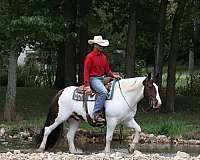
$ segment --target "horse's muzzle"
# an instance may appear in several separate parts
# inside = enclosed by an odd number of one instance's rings
[[[152,99],[151,103],[154,109],[159,109],[161,105],[161,102],[156,99]]]

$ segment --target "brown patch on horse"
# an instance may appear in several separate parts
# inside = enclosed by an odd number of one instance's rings
[[[50,107],[49,112],[47,120],[48,118],[48,124],[45,124],[45,126],[49,126],[54,123],[55,119],[58,115],[58,110],[59,112],[58,106],[59,108],[58,103],[59,97],[60,97],[63,91],[64,90],[62,90],[58,91],[58,92],[53,98],[51,102],[51,103]]]
[[[149,102],[152,107],[152,105],[156,106],[157,105],[158,101],[156,98],[157,92],[155,86],[153,85],[154,81],[155,80],[151,79],[152,78],[148,76],[143,82],[144,88],[144,98],[146,98]]]
[[[152,97],[156,97],[156,89],[154,85],[153,84],[153,80],[146,80],[143,82],[144,86],[144,97],[148,99],[148,98]]]
[[[71,116],[68,118],[72,118],[76,120],[77,121],[81,120],[84,121],[86,120],[80,115],[79,115],[75,112],[73,112]]]

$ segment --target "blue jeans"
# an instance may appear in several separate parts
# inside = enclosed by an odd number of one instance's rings
[[[103,108],[104,104],[106,100],[107,94],[108,94],[107,90],[104,85],[102,81],[103,79],[103,77],[90,77],[90,80],[89,78],[90,82],[91,88],[97,92],[99,94],[95,103],[93,111],[93,115],[94,115]]]

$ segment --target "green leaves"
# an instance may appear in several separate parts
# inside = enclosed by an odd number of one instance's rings
[[[24,16],[19,17],[19,18],[12,21],[11,25],[13,29],[13,31],[18,33],[19,35],[24,36],[25,40],[35,42],[48,42],[46,41],[55,42],[61,41],[65,39],[64,34],[65,34],[64,29],[65,31],[64,25],[64,21],[62,17],[57,17],[53,18],[44,16],[29,16],[31,17]]]

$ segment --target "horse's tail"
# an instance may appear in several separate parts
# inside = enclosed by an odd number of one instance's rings
[[[63,90],[60,90],[52,100],[47,117],[47,119],[46,119],[44,127],[41,129],[40,134],[39,133],[36,137],[36,145],[39,146],[43,139],[44,134],[44,130],[46,126],[47,127],[54,123],[55,120],[58,114],[58,100],[60,96],[61,95]],[[56,127],[49,135],[47,139],[46,146],[45,145],[45,150],[49,149],[47,148],[52,148],[56,143],[61,136],[62,136],[63,130],[63,123],[62,123]]]

